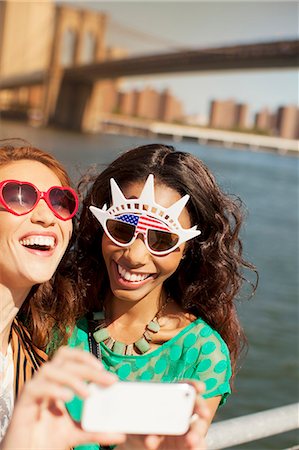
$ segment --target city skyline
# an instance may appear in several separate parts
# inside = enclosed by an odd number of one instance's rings
[[[298,38],[298,2],[275,2],[271,1],[257,2],[170,2],[166,1],[140,2],[104,1],[86,2],[76,1],[67,2],[80,7],[89,8],[108,13],[108,22],[106,44],[119,47],[119,42],[133,54],[140,53],[168,52],[182,48],[194,48],[229,45],[240,43],[290,39]],[[256,112],[262,109],[276,110],[280,106],[298,104],[298,72],[294,70],[281,69],[273,70],[222,72],[213,73],[140,77],[125,81],[123,85],[124,89],[151,87],[159,90],[167,88],[184,103],[186,114],[200,114],[208,118],[210,102],[215,98],[222,100],[232,99],[240,103],[249,103],[251,107],[251,121]]]
[[[267,107],[256,112],[252,120],[250,120],[250,104],[237,102],[231,99],[221,100],[215,98],[210,102],[209,109],[209,116],[205,122],[198,115],[190,116],[185,114],[183,103],[168,89],[161,91],[154,89],[150,86],[139,90],[133,89],[124,90],[120,88],[115,96],[115,100],[114,104],[110,104],[110,113],[118,115],[140,119],[150,120],[205,127],[222,130],[229,130],[243,132],[247,133],[250,132],[272,136],[278,136],[289,139],[299,139],[299,133],[298,121],[299,117],[299,107],[291,105],[281,105],[278,109],[270,111]]]
[[[135,91],[151,90],[155,90],[157,92],[161,93],[167,90],[172,95],[173,93],[171,89],[157,89],[149,84],[147,86],[141,89],[136,89],[133,87],[127,87],[123,88],[122,85],[119,90],[119,93],[127,93]],[[248,123],[248,128],[254,127],[255,118],[255,114],[261,113],[266,110],[270,113],[275,114],[280,107],[289,107],[296,106],[299,110],[299,106],[295,105],[285,104],[281,104],[279,107],[271,109],[267,107],[260,109],[256,110],[253,117]],[[206,125],[208,125],[209,117],[212,103],[215,101],[220,101],[220,99],[215,97],[211,99],[208,105],[208,115],[205,120],[207,121]],[[221,99],[222,102],[228,102],[232,101],[237,104],[246,104],[239,102],[237,98],[231,99],[233,98],[227,98],[225,99]],[[249,115],[251,112],[251,103],[246,103],[248,109]],[[185,112],[185,106],[182,101],[182,108]],[[183,114],[187,117],[193,117],[193,115],[189,115]],[[178,98],[175,99],[179,100]],[[204,125],[204,123],[201,124]]]

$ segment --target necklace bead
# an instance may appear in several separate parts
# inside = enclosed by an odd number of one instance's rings
[[[150,331],[155,332],[153,333],[157,333],[160,329],[160,326],[156,318],[154,319],[147,324],[146,328]]]
[[[99,329],[93,333],[93,336],[96,342],[99,343],[104,341],[110,337],[108,329],[106,327],[104,328]]]
[[[145,338],[144,336],[134,343],[134,344],[137,349],[143,354],[147,352],[150,348],[150,344],[148,342]]]
[[[93,333],[93,337],[98,345],[102,342],[110,349],[115,353],[121,355],[132,355],[135,348],[139,353],[144,354],[150,350],[150,343],[152,339],[151,333],[158,333],[160,329],[160,325],[158,321],[158,317],[168,303],[169,303],[170,299],[167,299],[163,306],[158,312],[154,318],[145,326],[145,329],[141,337],[136,341],[132,343],[128,344],[118,341],[111,337],[105,321],[105,311],[93,312],[93,321],[99,321]]]
[[[123,343],[118,341],[115,341],[113,345],[112,350],[116,353],[120,355],[124,355],[126,350],[126,344]]]

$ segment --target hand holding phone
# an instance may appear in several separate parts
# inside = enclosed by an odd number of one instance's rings
[[[192,385],[185,383],[130,382],[117,382],[108,387],[103,387],[93,384],[89,384],[90,395],[84,402],[82,421],[82,426],[86,431],[109,432],[132,434],[180,435],[186,433],[189,428],[190,422],[194,407],[196,392]]]

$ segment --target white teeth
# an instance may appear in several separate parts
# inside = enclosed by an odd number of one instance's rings
[[[131,275],[127,272],[125,272],[123,276],[126,280],[130,281],[131,279]]]
[[[128,271],[123,267],[118,264],[117,266],[118,268],[118,272],[121,276],[121,277],[127,281],[134,282],[139,282],[144,280],[151,274],[140,274],[132,273]]]
[[[55,241],[54,237],[50,236],[42,236],[38,235],[36,236],[31,236],[25,239],[22,239],[19,241],[21,245],[26,246],[34,246],[32,245],[44,246],[52,248],[54,248],[55,242]]]

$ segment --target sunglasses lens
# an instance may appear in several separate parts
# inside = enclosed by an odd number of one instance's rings
[[[66,188],[59,188],[53,187],[49,192],[49,198],[51,205],[57,216],[62,218],[67,219],[71,217],[76,213],[77,209],[77,201],[74,193],[70,189]]]
[[[136,227],[133,225],[119,221],[118,220],[108,219],[106,223],[107,230],[108,232],[114,240],[122,244],[127,244],[133,239]]]
[[[4,201],[8,207],[13,211],[18,214],[23,214],[30,211],[36,203],[37,199],[37,193],[33,186],[26,184],[12,182],[8,182],[2,189],[2,196]]]
[[[178,235],[174,233],[167,232],[156,230],[149,229],[148,232],[148,244],[151,249],[156,252],[163,252],[172,249],[177,243],[179,239]]]

